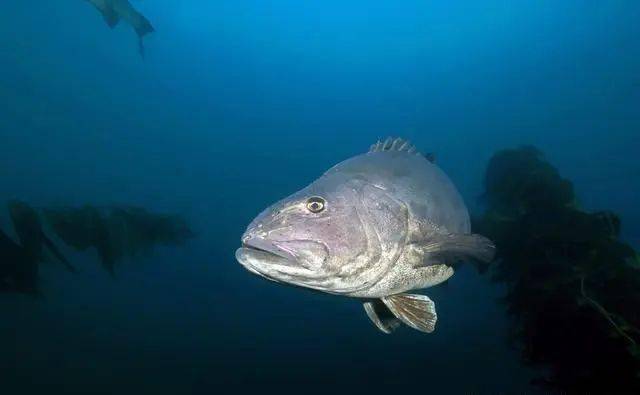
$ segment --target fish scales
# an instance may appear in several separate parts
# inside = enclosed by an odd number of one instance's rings
[[[242,245],[236,252],[237,261],[251,272],[276,282],[308,288],[327,293],[362,299],[367,314],[380,330],[389,334],[402,323],[420,331],[429,332],[434,330],[437,317],[434,303],[426,296],[406,292],[430,287],[446,281],[453,273],[452,262],[467,259],[492,260],[495,246],[488,239],[470,232],[469,214],[462,198],[449,178],[434,162],[434,154],[422,155],[407,140],[389,138],[373,144],[368,152],[357,155],[333,166],[312,183],[264,210],[249,225],[242,238]],[[376,314],[392,317],[381,320]]]

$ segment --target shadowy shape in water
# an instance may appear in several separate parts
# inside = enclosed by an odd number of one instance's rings
[[[195,236],[184,220],[177,216],[153,214],[142,208],[126,206],[99,208],[91,206],[85,206],[80,208],[48,208],[43,210],[44,216],[55,232],[65,243],[78,250],[85,250],[91,248],[95,248],[106,271],[114,276],[116,262],[126,257],[135,256],[142,252],[150,252],[155,245],[178,245]]]
[[[78,250],[96,249],[102,265],[111,275],[115,275],[115,265],[120,259],[151,251],[155,245],[174,245],[181,244],[194,236],[185,221],[177,216],[155,214],[141,208],[126,206],[99,208],[87,205],[81,208],[50,208],[42,210],[43,218],[51,224],[51,229],[67,244]],[[15,292],[39,295],[38,286],[39,263],[45,260],[47,251],[70,271],[77,271],[44,232],[39,212],[23,202],[14,200],[8,203],[9,213],[20,243],[14,242],[10,237],[0,230],[0,292]]]
[[[62,240],[70,246],[80,251],[83,251],[93,247],[97,252],[103,266],[109,273],[113,275],[115,262],[118,257],[115,256],[109,243],[110,234],[104,219],[99,209],[91,206],[85,206],[79,209],[73,208],[58,208],[54,209],[48,208],[43,209],[43,215],[57,235]]]
[[[32,294],[38,294],[37,286],[38,272],[38,264],[34,257],[0,230],[0,292],[12,292]]]
[[[509,313],[513,318],[513,338],[520,343],[524,360],[531,365],[546,368],[549,373],[536,380],[536,384],[571,393],[640,393],[640,267],[637,254],[631,247],[619,240],[620,219],[611,212],[586,213],[578,208],[571,183],[560,176],[536,148],[525,147],[496,153],[489,163],[485,179],[486,213],[473,226],[496,242],[498,258],[492,269],[493,279],[506,284],[508,290],[505,299]]]
[[[41,222],[38,213],[26,203],[17,200],[13,200],[8,203],[8,208],[13,225],[22,247],[34,262],[41,262],[45,260],[45,248],[61,263],[71,272],[77,272],[76,268],[72,266],[51,240],[46,235],[43,231]]]
[[[96,7],[103,17],[108,26],[112,28],[118,24],[120,20],[123,20],[133,27],[138,37],[138,46],[140,55],[144,58],[144,52],[143,37],[155,30],[147,18],[135,9],[128,0],[87,0]]]

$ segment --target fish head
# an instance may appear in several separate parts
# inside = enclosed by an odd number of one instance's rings
[[[338,174],[330,177],[322,177],[314,183],[267,208],[252,221],[242,237],[242,247],[236,251],[236,258],[247,270],[271,280],[335,294],[348,294],[368,286],[378,279],[388,266],[380,262],[387,256],[383,239],[387,232],[378,225],[385,225],[371,216],[382,212],[372,213],[365,206],[373,204],[374,196],[363,199],[363,185],[357,180],[346,180]],[[403,237],[394,233],[393,238]],[[387,230],[393,233],[394,227]]]
[[[340,183],[316,182],[267,208],[252,221],[242,237],[242,247],[236,251],[236,258],[249,271],[275,281],[311,288],[330,291],[335,287],[334,281],[344,270],[344,264],[363,252],[366,247],[366,239],[359,226],[358,216],[353,201],[354,190]]]

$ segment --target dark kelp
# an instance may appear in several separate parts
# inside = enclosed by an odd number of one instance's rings
[[[22,247],[31,258],[37,262],[41,262],[46,259],[45,252],[48,251],[53,257],[67,268],[71,272],[76,272],[76,269],[68,261],[53,242],[47,237],[42,228],[42,224],[37,211],[24,202],[16,200],[8,201],[8,208],[13,225]]]
[[[121,256],[116,256],[109,242],[110,236],[108,228],[102,213],[97,208],[90,206],[85,206],[81,208],[47,208],[43,209],[43,213],[44,217],[58,237],[71,247],[77,250],[82,251],[92,248],[96,249],[102,265],[109,273],[113,275],[115,262]]]
[[[535,148],[526,147],[497,152],[488,165],[485,181],[486,213],[477,221],[475,230],[495,241],[499,257],[491,272],[495,280],[505,283],[508,289],[505,301],[513,321],[513,335],[522,347],[523,358],[530,365],[544,368],[545,374],[536,380],[536,384],[571,393],[640,393],[640,267],[637,253],[619,239],[620,219],[611,212],[586,213],[577,206],[572,184],[560,176]]]
[[[157,245],[179,245],[193,237],[193,233],[183,219],[177,216],[154,214],[142,208],[126,206],[99,208],[91,206],[86,206],[79,208],[48,208],[43,210],[44,216],[54,231],[65,243],[80,251],[95,247],[103,266],[110,274],[114,275],[116,262],[126,257],[131,257],[150,250]]]
[[[103,266],[111,275],[115,274],[115,263],[123,258],[150,251],[157,245],[174,245],[181,244],[194,236],[184,220],[177,216],[155,214],[141,208],[127,206],[102,208],[87,206],[79,208],[49,208],[38,211],[23,202],[14,200],[8,203],[9,212],[19,243],[14,242],[10,237],[0,230],[0,292],[11,292],[37,294],[39,264],[51,256],[63,264],[70,271],[76,271],[49,237],[44,233],[42,217],[48,222],[51,228],[64,243],[80,251],[95,248]]]
[[[76,269],[71,265],[53,242],[44,233],[39,214],[35,209],[21,201],[13,200],[8,202],[8,209],[13,226],[19,242],[14,242],[10,237],[0,230],[0,292],[12,292],[32,294],[39,294],[38,287],[39,264],[48,260],[57,260],[73,273]]]
[[[26,249],[16,243],[3,232],[0,229],[0,292],[11,292],[31,294],[37,294],[38,264],[32,254],[27,253]]]

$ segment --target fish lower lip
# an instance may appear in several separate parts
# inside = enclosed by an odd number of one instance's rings
[[[288,256],[287,256],[283,253],[284,254],[279,254],[272,251],[256,247],[243,243],[241,248],[244,248],[253,252],[264,254],[283,260],[289,261],[292,259]]]
[[[258,248],[243,246],[236,251],[236,259],[248,270],[253,273],[277,282],[282,282],[281,276],[293,276],[303,278],[320,278],[324,276],[303,267],[299,267],[296,262],[284,257],[275,254],[269,251],[265,251]]]
[[[275,265],[286,266],[292,266],[296,264],[287,257],[283,257],[272,252],[249,246],[243,246],[236,251],[236,257],[239,262],[252,271],[262,273],[264,268],[271,267]]]

